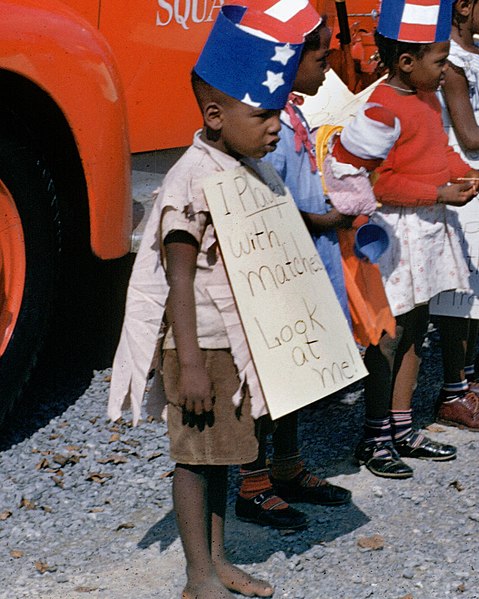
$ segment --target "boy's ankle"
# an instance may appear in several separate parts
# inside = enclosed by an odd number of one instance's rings
[[[215,565],[212,559],[210,565],[203,564],[197,567],[187,564],[186,568],[187,586],[195,587],[209,581],[219,580],[217,576]]]

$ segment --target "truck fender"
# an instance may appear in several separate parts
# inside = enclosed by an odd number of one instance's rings
[[[14,1],[0,0],[0,68],[17,74],[29,80],[49,95],[62,112],[72,132],[83,167],[88,194],[90,221],[90,239],[93,252],[102,259],[118,258],[128,252],[131,229],[131,211],[130,154],[127,123],[127,111],[121,82],[110,47],[100,33],[83,18],[57,0],[18,0]]]

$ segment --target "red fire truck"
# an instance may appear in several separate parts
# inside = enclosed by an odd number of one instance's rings
[[[103,260],[121,257],[130,251],[132,213],[130,154],[157,151],[160,163],[163,150],[187,146],[201,121],[189,85],[189,73],[224,0],[0,0],[0,424],[18,399],[33,368],[51,319],[51,309],[59,287],[60,255],[68,270],[68,260],[87,250]],[[334,66],[354,91],[374,73],[372,36],[378,0],[348,0],[349,20],[344,1],[313,0],[319,10],[330,15],[336,55],[332,57]]]

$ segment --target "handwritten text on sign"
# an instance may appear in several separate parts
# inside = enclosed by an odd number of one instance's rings
[[[317,251],[290,194],[277,195],[250,171],[242,167],[235,170],[226,171],[205,180],[204,188],[225,264],[256,368],[271,415],[275,419],[332,393],[363,377],[367,374],[343,313]]]

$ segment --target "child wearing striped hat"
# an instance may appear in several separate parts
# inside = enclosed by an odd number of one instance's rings
[[[350,491],[319,478],[306,467],[299,448],[298,437],[298,412],[293,412],[275,421],[273,431],[263,430],[259,437],[259,456],[253,463],[241,465],[240,474],[241,484],[235,507],[236,515],[242,520],[279,529],[298,529],[307,526],[307,515],[288,504],[297,502],[331,506],[347,504],[351,499]],[[274,152],[267,154],[263,160],[273,164],[290,191],[306,222],[347,319],[349,315],[338,240],[334,229],[350,226],[352,218],[341,214],[335,209],[328,209],[324,196],[313,143],[309,128],[298,105],[302,97],[293,92],[281,114],[281,127],[280,140]],[[315,95],[323,82],[329,66],[327,62],[331,33],[323,19],[320,25],[306,36],[299,67],[293,87],[294,92],[311,95]],[[272,432],[273,458],[270,472],[267,466],[266,451],[267,432]]]
[[[386,229],[390,238],[390,245],[379,261],[386,292],[397,326],[396,338],[385,333],[377,346],[369,346],[364,357],[369,374],[365,382],[366,417],[364,437],[356,451],[357,460],[377,476],[408,479],[414,472],[401,458],[416,458],[443,461],[456,458],[456,447],[435,442],[412,428],[412,396],[416,386],[421,350],[428,323],[428,301],[444,289],[469,289],[469,273],[456,231],[457,225],[454,213],[446,205],[462,206],[478,193],[474,184],[458,180],[478,175],[448,144],[441,120],[441,108],[435,93],[443,81],[448,58],[452,0],[383,0],[376,38],[381,59],[389,71],[388,78],[374,90],[367,103],[352,122],[344,128],[332,151],[334,175],[338,178],[351,173],[351,165],[359,177],[375,170],[374,192],[381,206],[371,218]]]

